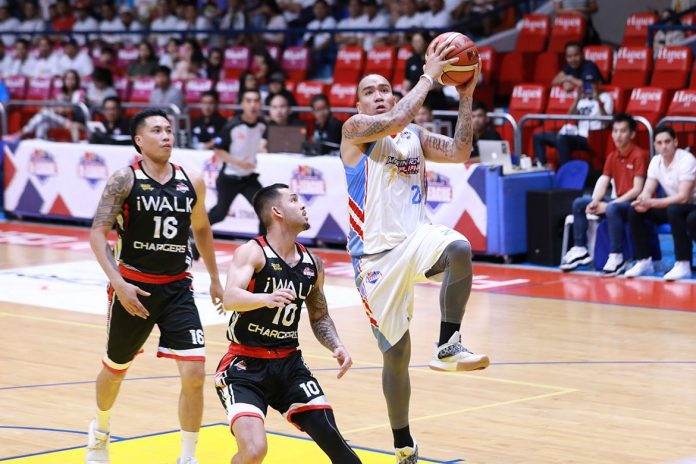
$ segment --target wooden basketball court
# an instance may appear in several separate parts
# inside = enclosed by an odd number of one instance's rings
[[[475,265],[475,287],[463,325],[464,341],[473,351],[488,353],[493,364],[484,371],[460,374],[434,372],[426,368],[439,327],[438,286],[418,286],[413,332],[411,428],[421,447],[422,462],[459,463],[673,463],[696,463],[696,287],[694,281],[670,283],[654,280],[602,279],[587,273],[565,274],[536,268]],[[105,346],[106,279],[97,269],[87,243],[87,229],[0,222],[0,462],[69,464],[83,462],[87,426],[94,413],[94,382]],[[316,342],[305,316],[299,330],[304,356],[333,403],[339,427],[366,463],[394,463],[390,431],[381,390],[381,358],[355,290],[345,252],[321,252],[327,263],[327,291],[334,321],[356,364],[342,380],[336,380],[336,365],[329,352]],[[156,330],[129,372],[112,415],[112,463],[174,463],[179,449],[177,413],[178,378],[174,362],[155,358],[157,339]],[[267,463],[322,463],[329,462],[305,436],[273,411],[267,418],[270,448]],[[226,418],[209,377],[199,453],[200,464],[228,463],[235,446],[224,424]],[[207,372],[212,373],[226,348],[224,320],[216,320],[211,305],[198,305],[211,318],[205,328],[208,350]],[[225,268],[235,244],[218,241],[220,267]],[[204,299],[207,286],[199,280],[196,289]]]

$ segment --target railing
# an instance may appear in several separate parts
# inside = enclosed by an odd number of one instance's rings
[[[680,123],[689,123],[696,124],[696,117],[680,116],[666,116],[657,123],[656,127],[659,127],[665,123],[671,123],[675,122]]]
[[[609,115],[605,116],[566,115],[544,114],[527,114],[521,118],[518,123],[518,127],[514,135],[515,154],[519,156],[522,152],[522,133],[524,125],[527,121],[533,120],[574,121],[596,121],[611,122],[614,117]],[[653,127],[647,119],[641,116],[634,116],[634,120],[638,123],[646,127],[649,136],[649,140],[652,141],[654,132]],[[650,143],[650,156],[654,156],[654,148],[652,143]]]
[[[8,108],[12,106],[36,106],[52,108],[57,107],[70,107],[75,108],[82,112],[85,121],[91,120],[91,113],[86,104],[82,102],[76,103],[52,101],[36,100],[9,100],[5,106]],[[7,134],[7,117],[4,106],[0,116],[2,119],[3,134]],[[87,127],[87,134],[90,135],[90,129]]]
[[[4,104],[0,102],[0,128],[2,131],[2,135],[7,135],[8,133],[8,128],[7,113],[5,108],[5,104]]]

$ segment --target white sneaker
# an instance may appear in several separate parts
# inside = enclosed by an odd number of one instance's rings
[[[574,269],[581,265],[585,265],[589,264],[592,260],[587,248],[583,246],[574,246],[566,253],[561,262],[560,269],[564,271],[569,271]]]
[[[418,446],[414,438],[414,447],[409,447],[399,448],[395,449],[396,461],[399,464],[416,464],[418,461]]]
[[[688,261],[677,261],[674,266],[669,272],[664,275],[664,280],[671,281],[678,280],[686,278],[690,278],[692,276],[691,267],[691,263]]]
[[[602,271],[604,276],[615,276],[621,273],[624,269],[626,265],[624,258],[622,253],[610,253],[607,261]]]
[[[626,271],[624,275],[629,278],[638,277],[644,275],[648,275],[654,273],[654,268],[651,256],[650,258],[641,259],[637,261],[630,269]]]
[[[90,424],[88,432],[88,442],[85,460],[86,464],[107,464],[110,462],[108,449],[110,438],[110,432],[105,433],[98,430],[97,431],[95,419]]]
[[[486,368],[490,364],[488,356],[474,354],[461,344],[461,339],[460,334],[457,330],[451,337],[448,342],[440,346],[436,345],[434,354],[429,364],[430,369],[441,371],[468,371],[482,369]]]
[[[199,464],[198,460],[194,457],[183,458],[179,457],[178,459],[177,457],[177,464]]]

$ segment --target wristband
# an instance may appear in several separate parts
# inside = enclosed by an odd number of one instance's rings
[[[434,83],[434,79],[430,76],[426,74],[423,74],[419,77],[422,78],[426,78],[429,82],[430,87],[432,87]]]

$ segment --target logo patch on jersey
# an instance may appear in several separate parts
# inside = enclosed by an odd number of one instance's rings
[[[448,177],[436,172],[428,171],[426,174],[427,189],[426,204],[434,213],[443,203],[449,203],[452,201],[453,193],[450,180]]]
[[[303,272],[304,275],[311,278],[311,277],[315,277],[315,271],[310,267],[305,267],[302,272]]]
[[[245,371],[247,370],[247,366],[244,360],[242,360],[235,364],[234,365],[235,369],[236,369],[239,371]]]
[[[101,156],[92,152],[85,152],[79,163],[78,172],[79,177],[85,179],[91,187],[95,187],[100,181],[107,179],[109,174],[107,164]]]
[[[387,159],[386,164],[396,167],[398,174],[406,176],[409,175],[415,175],[419,174],[421,161],[420,157],[412,157],[404,159],[389,155]]]
[[[271,263],[272,269],[275,271],[280,271],[282,270],[282,266],[280,264],[276,263]]]
[[[322,196],[326,195],[326,183],[322,171],[310,166],[300,165],[292,174],[289,184],[291,190],[297,193],[302,198],[305,203],[310,204],[316,196]]]
[[[181,182],[179,182],[175,187],[177,191],[184,193],[188,192],[190,190],[188,186],[185,184]]]
[[[372,271],[368,273],[366,277],[366,281],[371,284],[374,284],[378,282],[382,277],[382,273],[379,271]]]
[[[58,173],[58,166],[52,154],[42,149],[35,149],[31,155],[28,168],[29,173],[37,177],[37,178],[43,184],[49,177],[55,177]]]
[[[145,191],[153,191],[154,189],[154,187],[152,185],[144,183],[141,183],[140,186],[141,189]]]

